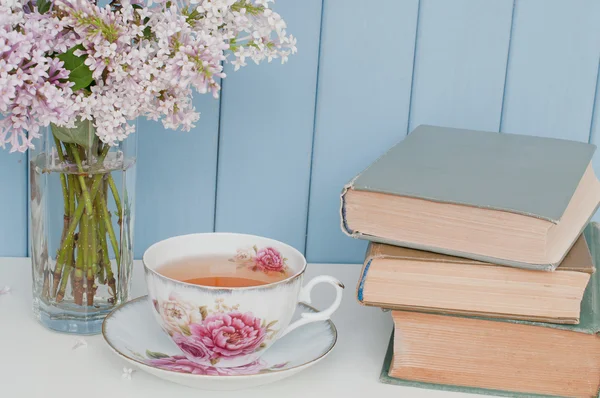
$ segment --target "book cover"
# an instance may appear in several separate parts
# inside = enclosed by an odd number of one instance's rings
[[[558,264],[534,264],[426,246],[410,242],[397,242],[351,230],[346,223],[344,197],[348,190],[367,191],[422,199],[434,202],[456,204],[508,212],[546,220],[555,224],[559,222],[590,163],[596,148],[593,144],[549,138],[510,134],[504,134],[421,125],[345,186],[342,192],[341,209],[341,225],[344,232],[352,237],[427,251],[432,251],[487,262],[522,268],[552,270]]]
[[[424,251],[374,242],[370,242],[365,257],[365,263],[377,258],[404,259],[408,260],[421,261],[425,264],[432,261],[444,263],[456,263],[486,266],[499,266],[499,265],[491,263],[437,253]],[[592,274],[595,270],[589,249],[584,234],[581,234],[563,261],[556,270],[582,272]]]

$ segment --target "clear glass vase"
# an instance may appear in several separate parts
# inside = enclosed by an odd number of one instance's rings
[[[30,181],[31,249],[33,284],[33,311],[43,325],[56,331],[79,334],[95,334],[100,332],[103,319],[116,306],[128,300],[133,259],[133,236],[136,170],[136,134],[132,135],[117,146],[107,146],[96,137],[92,123],[80,120],[72,130],[51,125],[42,135],[42,139],[35,141],[36,148],[30,152]]]

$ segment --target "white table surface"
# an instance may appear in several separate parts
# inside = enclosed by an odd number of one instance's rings
[[[140,370],[134,371],[131,380],[121,378],[124,366],[131,367],[111,352],[100,335],[86,336],[87,346],[72,350],[77,336],[57,333],[47,330],[34,319],[31,309],[31,279],[30,260],[25,258],[0,258],[0,287],[11,286],[10,294],[0,296],[0,398],[36,397],[93,398],[159,398],[217,397],[222,398],[275,398],[364,397],[368,398],[399,397],[476,397],[471,395],[386,385],[377,382],[392,328],[391,316],[376,308],[367,308],[358,304],[355,297],[355,288],[361,266],[342,264],[310,264],[307,270],[307,278],[322,274],[334,275],[346,285],[345,295],[341,306],[332,318],[338,330],[338,342],[332,353],[323,361],[293,377],[268,385],[246,390],[225,392],[213,392],[197,390],[171,383],[152,376]],[[319,286],[313,291],[314,297],[313,306],[324,309],[331,301],[334,293],[325,286]],[[146,294],[141,262],[136,261],[133,278],[133,297]]]

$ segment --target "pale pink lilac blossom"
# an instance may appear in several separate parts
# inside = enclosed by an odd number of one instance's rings
[[[4,295],[9,294],[11,290],[10,286],[5,286],[1,288],[0,289],[0,295]]]
[[[11,151],[24,151],[33,146],[32,139],[40,136],[40,130],[51,123],[72,128],[75,119],[92,120],[98,137],[105,143],[114,145],[135,131],[133,120],[142,116],[152,120],[161,120],[165,128],[189,131],[201,116],[192,105],[192,92],[210,93],[217,98],[220,89],[220,80],[226,77],[223,71],[223,62],[231,62],[237,70],[249,59],[257,63],[278,58],[285,62],[289,55],[296,52],[296,38],[286,33],[286,25],[281,17],[270,9],[268,0],[222,0],[140,1],[122,0],[120,8],[100,7],[87,0],[55,0],[49,12],[42,14],[29,2],[25,8],[22,1],[0,0],[0,113],[5,117],[0,123],[0,148],[10,143]],[[86,57],[85,63],[92,72],[94,84],[73,91],[74,84],[66,80],[71,74],[56,56],[80,45],[73,53],[79,57]]]
[[[70,74],[63,66],[63,62],[47,54],[74,45],[75,40],[73,35],[62,35],[64,23],[49,14],[42,15],[34,11],[24,10],[21,2],[2,0],[0,4],[0,113],[5,116],[0,122],[0,147],[4,148],[6,144],[11,144],[11,152],[18,151],[23,152],[32,146],[31,139],[40,137],[40,129],[53,123],[66,126],[74,120],[77,110],[74,100],[74,95],[71,89],[72,83],[65,80]]]

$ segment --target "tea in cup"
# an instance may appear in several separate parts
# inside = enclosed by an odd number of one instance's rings
[[[338,280],[330,276],[317,276],[302,287],[306,263],[304,256],[294,248],[276,240],[251,235],[227,233],[205,233],[173,237],[154,244],[144,253],[143,260],[149,297],[154,306],[156,318],[162,328],[182,351],[188,359],[202,365],[217,367],[236,367],[254,362],[278,339],[295,329],[309,323],[329,319],[341,302],[343,286]],[[310,304],[310,292],[319,283],[329,283],[337,290],[334,302],[324,311],[302,314],[299,320],[290,323],[299,301]]]

